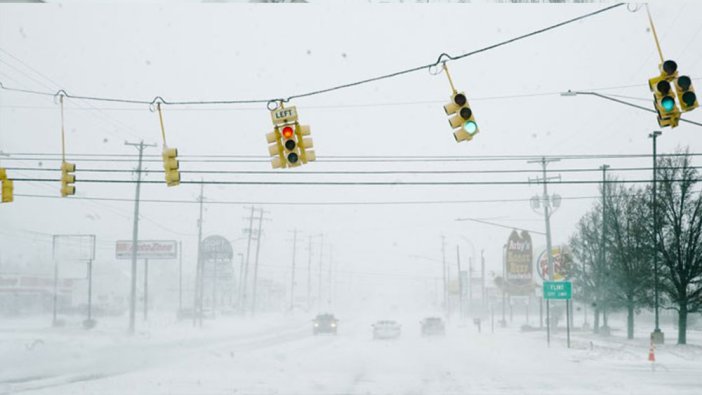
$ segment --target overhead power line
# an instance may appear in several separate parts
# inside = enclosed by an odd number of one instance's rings
[[[522,203],[528,202],[531,199],[519,198],[513,199],[484,199],[462,200],[426,200],[404,201],[315,201],[305,202],[283,201],[224,201],[208,200],[204,203],[211,205],[266,205],[289,206],[343,206],[354,205],[363,206],[386,205],[412,205],[457,204],[486,204],[509,203],[517,202]],[[198,204],[201,202],[197,199],[192,200],[164,199],[141,199],[140,203],[173,204]],[[133,199],[127,198],[120,198],[88,196],[82,196],[80,197],[72,196],[70,200],[86,200],[120,202],[133,202]],[[16,194],[15,196],[32,198],[65,199],[59,196],[53,195],[22,194]],[[586,200],[599,198],[599,196],[574,196],[570,197],[562,197],[563,200]]]
[[[432,162],[486,162],[539,160],[543,158],[550,159],[571,160],[637,159],[648,159],[652,157],[651,153],[635,154],[613,154],[597,153],[595,154],[512,155],[483,155],[461,156],[423,155],[336,155],[318,156],[316,162],[345,163]],[[179,155],[179,163],[247,163],[270,162],[270,157],[266,156],[255,155],[189,154]],[[67,157],[76,162],[133,162],[137,157],[132,154],[94,154],[68,153]],[[52,153],[4,153],[3,161],[61,161],[60,154]],[[702,153],[679,153],[657,154],[657,157],[693,157],[702,156]],[[162,163],[161,155],[144,155],[144,162]]]
[[[614,9],[626,3],[618,3],[599,10],[566,20],[562,22],[482,48],[455,56],[450,55],[446,53],[442,53],[435,62],[394,72],[388,74],[313,91],[291,95],[286,98],[283,97],[264,99],[230,100],[170,101],[158,95],[151,101],[132,99],[127,99],[93,96],[73,95],[62,89],[55,93],[16,88],[6,86],[0,82],[0,88],[5,90],[45,96],[63,96],[67,98],[107,102],[153,105],[160,103],[168,105],[239,104],[246,104],[280,102],[288,102],[293,99],[313,96],[396,77],[418,71],[433,68],[449,61],[456,61],[543,33]]]
[[[541,169],[485,169],[481,170],[393,170],[345,171],[293,171],[257,170],[181,170],[180,174],[211,174],[234,175],[404,175],[440,175],[463,174],[504,174],[527,173],[541,173]],[[564,168],[547,170],[547,173],[576,173],[601,172],[601,168]],[[135,173],[134,169],[108,169],[88,168],[79,170],[78,173]],[[6,167],[6,170],[15,171],[57,172],[61,168],[32,167]],[[654,167],[623,167],[621,168],[610,168],[610,171],[628,172],[645,171],[652,171]],[[656,169],[678,170],[684,167],[672,167],[657,166]],[[148,174],[162,174],[163,170],[148,170]],[[702,169],[702,166],[688,166],[684,169]]]
[[[214,185],[248,185],[289,186],[295,185],[304,186],[469,186],[492,185],[532,185],[536,183],[527,181],[238,181],[216,180],[181,180],[179,184]],[[602,184],[603,180],[549,180],[541,181],[535,184]],[[78,182],[83,183],[118,184],[129,184],[136,183],[136,180],[83,179]],[[614,184],[630,184],[651,183],[652,179],[633,179],[631,180],[608,180],[603,182]],[[61,179],[33,178],[13,178],[14,181],[33,182],[59,182]],[[140,180],[141,184],[163,184],[163,181],[149,180]],[[665,180],[673,182],[692,181],[679,179]],[[702,181],[702,179],[694,179],[693,181]]]

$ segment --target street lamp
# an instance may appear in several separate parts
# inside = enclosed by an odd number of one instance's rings
[[[663,133],[660,131],[654,131],[647,137],[652,138],[653,146],[653,178],[652,193],[653,215],[654,247],[653,259],[654,267],[654,280],[655,328],[651,335],[652,341],[657,344],[664,344],[664,333],[660,330],[659,323],[659,297],[658,282],[659,278],[658,271],[658,259],[657,259],[659,243],[658,243],[657,198],[656,182],[657,178],[657,170],[656,155],[657,147],[656,145],[657,137]]]

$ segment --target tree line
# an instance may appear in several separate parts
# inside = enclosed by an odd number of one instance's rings
[[[640,309],[653,309],[657,282],[660,309],[671,309],[677,311],[678,329],[678,344],[686,344],[688,314],[699,312],[702,306],[702,192],[697,187],[700,182],[698,172],[691,163],[691,158],[687,150],[678,150],[678,155],[661,157],[656,162],[656,197],[654,206],[653,185],[628,187],[611,176],[600,187],[601,199],[581,218],[569,243],[576,261],[569,270],[578,299],[593,306],[595,333],[607,325],[608,312],[625,310],[627,314],[627,338],[633,339],[635,315]]]

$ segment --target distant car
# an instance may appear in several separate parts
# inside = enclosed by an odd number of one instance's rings
[[[401,325],[395,321],[389,320],[381,320],[372,325],[373,329],[373,339],[393,339],[398,338],[401,334]]]
[[[440,317],[427,317],[420,322],[421,326],[421,332],[422,336],[441,336],[445,335],[445,325],[443,321]]]
[[[321,314],[317,315],[313,322],[313,334],[316,335],[322,333],[328,333],[336,335],[337,333],[338,321],[333,314],[330,314]]]

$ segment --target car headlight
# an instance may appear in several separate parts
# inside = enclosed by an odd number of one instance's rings
[[[318,327],[320,325],[318,323],[314,323],[314,327]]]
[[[336,327],[336,323],[331,323],[331,327]]]

